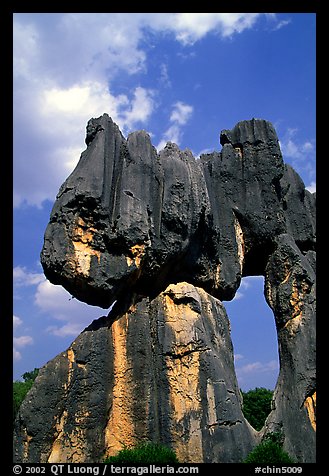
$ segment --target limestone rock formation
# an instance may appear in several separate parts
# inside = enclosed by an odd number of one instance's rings
[[[315,462],[316,438],[316,365],[315,332],[316,300],[315,251],[308,251],[304,256],[291,236],[286,234],[278,237],[276,248],[268,262],[266,270],[266,299],[274,313],[278,337],[280,360],[280,371],[274,397],[273,409],[266,422],[264,433],[280,431],[285,435],[284,447],[299,462]]]
[[[146,439],[159,441],[174,448],[182,462],[239,462],[264,434],[278,429],[284,433],[284,446],[299,463],[315,461],[315,195],[308,192],[298,174],[283,161],[276,132],[269,122],[258,119],[240,122],[231,130],[223,130],[220,136],[222,151],[203,155],[197,161],[189,150],[182,151],[171,142],[158,154],[145,131],[133,132],[126,140],[108,115],[88,121],[85,149],[76,168],[61,187],[46,230],[41,260],[47,278],[55,284],[61,284],[77,299],[106,308],[117,301],[110,315],[95,322],[80,335],[68,350],[45,366],[23,405],[15,424],[16,461],[95,461],[127,444]],[[233,299],[242,276],[263,275],[266,281],[266,298],[275,315],[280,359],[280,372],[271,412],[263,430],[257,435],[241,414],[241,400],[235,377],[228,321],[220,300]]]
[[[233,352],[227,315],[221,302],[188,283],[167,286],[166,290],[153,300],[147,298],[132,304],[124,315],[119,318],[113,313],[94,322],[75,340],[68,350],[59,355],[42,369],[20,412],[19,429],[16,448],[18,460],[39,462],[98,462],[122,449],[123,445],[129,446],[145,440],[161,442],[172,447],[181,462],[234,462],[243,459],[255,444],[255,432],[245,420],[241,410],[241,399],[234,371]]]
[[[274,247],[274,238],[283,233],[290,233],[304,249],[314,249],[314,217],[315,199],[292,169],[284,164],[275,130],[269,122],[262,120],[241,121],[232,131],[223,131],[221,135],[222,151],[204,155],[197,162],[189,150],[181,151],[175,144],[169,143],[158,155],[145,131],[134,132],[125,140],[118,128],[105,113],[101,118],[89,120],[87,131],[87,149],[83,152],[76,168],[62,186],[57,197],[46,232],[41,258],[46,276],[54,283],[63,285],[73,295],[85,302],[106,308],[129,292],[155,296],[171,283],[185,280],[200,287],[220,299],[232,299],[243,275],[264,275],[267,258]]]

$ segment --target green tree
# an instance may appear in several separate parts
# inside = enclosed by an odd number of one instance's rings
[[[22,376],[24,382],[18,381],[13,381],[13,419],[15,420],[16,416],[21,404],[25,398],[28,392],[31,388],[37,375],[38,375],[39,369],[35,368],[34,370],[29,372],[25,372]]]
[[[39,369],[35,367],[33,371],[25,372],[22,376],[24,382],[32,381],[33,383],[39,373]]]
[[[243,412],[245,417],[248,421],[257,431],[261,430],[264,425],[266,419],[271,410],[271,403],[273,395],[273,391],[262,387],[256,388],[247,392],[241,392],[243,397]]]
[[[282,447],[284,438],[283,434],[279,433],[269,433],[259,445],[258,445],[252,450],[244,461],[244,463],[263,464],[280,464],[284,463],[293,465],[294,461],[287,452],[284,451]]]
[[[132,448],[124,448],[116,455],[108,458],[103,462],[107,463],[122,464],[120,463],[129,464],[155,464],[178,463],[177,457],[173,451],[169,448],[163,445],[155,443],[148,442],[142,443]]]

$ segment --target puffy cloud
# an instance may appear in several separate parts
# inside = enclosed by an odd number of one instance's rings
[[[21,110],[18,105],[21,100],[21,91],[16,93],[15,132],[14,193],[14,203],[17,207],[25,200],[30,204],[40,206],[44,199],[54,200],[59,187],[77,163],[81,153],[85,148],[85,129],[87,121],[92,117],[97,117],[107,112],[119,126],[125,134],[140,124],[145,124],[154,109],[153,92],[139,86],[133,90],[131,96],[121,94],[116,96],[111,93],[106,85],[98,82],[83,82],[68,88],[53,87],[49,88],[40,88],[33,110],[28,120],[26,109],[30,109],[27,105]]]
[[[104,310],[94,306],[90,306],[75,299],[61,286],[55,285],[46,280],[38,285],[35,295],[35,304],[40,311],[49,318],[56,321],[60,321],[60,325],[52,324],[47,327],[46,331],[51,334],[61,337],[72,336],[77,336],[91,321],[104,315]]]
[[[312,193],[315,193],[316,191],[316,183],[317,182],[313,181],[309,184],[311,185],[309,185],[305,188]]]
[[[90,306],[72,297],[62,286],[54,285],[47,280],[43,273],[36,273],[32,272],[25,267],[16,266],[13,271],[15,288],[30,287],[36,287],[32,290],[34,297],[34,304],[39,312],[48,319],[62,322],[60,325],[50,325],[46,330],[50,333],[62,337],[78,335],[83,329],[87,325],[94,319],[98,318],[106,313],[103,309],[95,306]],[[17,349],[33,343],[33,338],[29,336],[22,336],[18,337],[15,335],[14,342],[14,346],[16,350],[16,360],[20,360],[20,354]],[[21,318],[14,314],[13,321],[14,334],[22,326],[23,322]]]
[[[166,30],[173,33],[176,39],[184,45],[192,45],[197,41],[201,39],[208,34],[212,32],[217,34],[222,37],[228,37],[252,27],[262,14],[256,13],[170,13],[164,14],[153,14],[152,19],[152,28],[156,30]]]
[[[84,147],[85,126],[88,119],[107,112],[126,134],[136,127],[145,126],[155,108],[154,91],[136,84],[125,94],[114,93],[112,85],[119,74],[132,75],[147,71],[147,56],[144,39],[150,34],[171,34],[184,45],[191,45],[212,31],[225,37],[252,27],[261,14],[248,13],[243,14],[143,13],[54,13],[22,14],[14,14],[14,205],[19,206],[25,202],[40,207],[45,199],[53,200],[59,187],[77,162]],[[163,135],[164,139],[179,142],[181,135],[181,127],[191,115],[190,107],[178,101],[169,127]],[[162,83],[170,84],[167,69],[162,65]]]
[[[136,124],[141,123],[145,123],[148,119],[153,111],[154,106],[154,102],[152,98],[153,92],[150,90],[145,89],[141,87],[137,87],[134,91],[133,98],[130,103],[128,108],[122,113],[122,120],[119,116],[119,123],[122,122],[122,127],[123,131],[128,130],[128,131],[134,128]]]
[[[45,278],[43,274],[41,273],[37,273],[31,272],[26,269],[26,267],[16,266],[13,270],[13,280],[14,286],[20,287],[23,286],[31,286],[36,285],[42,282]]]
[[[14,343],[15,347],[19,347],[20,348],[24,347],[33,343],[33,338],[30,336],[22,336],[18,337],[14,337]]]
[[[36,273],[32,272],[25,267],[17,266],[13,270],[14,280],[14,287],[19,288],[26,287],[30,288],[34,286],[32,290],[34,298],[34,304],[37,308],[37,312],[49,320],[56,321],[60,321],[60,325],[52,324],[45,330],[48,332],[59,337],[76,336],[93,320],[109,312],[95,306],[90,306],[73,298],[61,285],[54,285],[48,281],[42,273]],[[17,349],[33,343],[33,338],[29,336],[16,336],[17,329],[21,329],[23,322],[21,318],[16,315],[13,316],[14,342],[14,347],[16,351],[16,360],[20,360],[20,354]]]
[[[245,388],[246,386],[249,388],[261,387],[265,386],[267,388],[273,388],[275,384],[278,375],[279,369],[279,365],[278,360],[271,360],[267,362],[256,361],[247,363],[243,365],[239,366],[242,362],[243,358],[235,360],[235,367],[237,379],[241,388]]]
[[[311,190],[315,191],[316,157],[315,140],[311,139],[301,139],[297,128],[288,128],[279,142],[283,157],[285,161],[289,161],[295,170],[301,175],[307,176],[310,183]]]
[[[170,121],[176,123],[180,125],[185,125],[189,119],[193,112],[193,107],[180,101],[179,101],[174,104],[174,105],[172,113],[170,117]]]
[[[16,63],[21,68],[15,69],[15,75],[23,73],[34,80],[35,76],[47,72],[47,79],[66,87],[82,77],[89,80],[99,80],[106,81],[108,74],[112,74],[125,71],[131,74],[143,68],[146,53],[138,47],[142,36],[141,16],[122,14],[74,13],[58,14],[42,14],[14,14],[14,51]]]
[[[290,24],[291,23],[291,19],[287,19],[289,20],[283,20],[276,23],[272,30],[273,31],[275,31],[279,30],[284,27]]]
[[[157,147],[158,151],[159,150],[163,149],[168,141],[175,143],[178,145],[180,144],[182,133],[182,126],[186,124],[191,117],[193,113],[193,106],[179,101],[174,104],[172,108],[172,112],[169,119],[171,124],[168,129],[164,132],[163,137]]]
[[[14,331],[22,324],[22,320],[17,316],[13,315],[13,327]]]
[[[241,354],[234,354],[234,362],[238,362],[238,361],[243,359],[245,357]]]
[[[278,370],[278,361],[276,360],[272,360],[268,362],[260,362],[258,361],[250,363],[247,364],[237,368],[236,370],[238,377],[245,376],[243,375],[249,374],[253,374],[266,373],[276,371]]]
[[[263,282],[264,279],[263,276],[250,276],[242,278],[240,285],[232,301],[240,300],[241,299],[245,297],[245,291],[250,288],[255,284],[259,285],[258,284],[259,282]]]
[[[66,314],[72,309],[72,305],[70,305],[71,299],[70,295],[62,286],[56,285],[51,284],[48,280],[44,280],[43,282],[38,285],[35,295],[35,304],[43,311],[53,313],[55,312],[57,316],[61,316]],[[76,303],[73,301],[73,307],[76,307]]]
[[[66,337],[73,336],[75,337],[79,335],[84,327],[89,323],[87,321],[85,325],[81,326],[81,322],[70,322],[61,326],[52,325],[47,327],[46,332],[55,336],[64,338]]]
[[[33,338],[30,336],[26,335],[18,336],[20,337],[15,336],[18,327],[20,327],[23,323],[22,319],[17,316],[13,315],[13,328],[14,332],[13,343],[13,361],[17,361],[21,360],[22,356],[21,352],[17,349],[23,349],[25,346],[34,344],[33,343]]]
[[[124,133],[147,121],[153,110],[154,105],[152,91],[137,85],[125,94],[113,94],[108,84],[120,70],[132,74],[143,68],[145,54],[138,46],[142,33],[138,19],[130,16],[124,18],[119,14],[15,14],[14,20],[14,205],[19,206],[25,201],[29,204],[40,206],[45,199],[54,199],[59,187],[76,164],[84,147],[86,121],[92,117],[98,117],[107,111],[118,124]]]
[[[22,357],[20,352],[18,351],[16,350],[18,349],[13,348],[13,361],[16,362],[20,360],[21,360]]]
[[[288,128],[282,139],[280,141],[280,146],[283,156],[288,158],[297,159],[307,159],[309,155],[315,154],[315,148],[313,142],[309,140],[303,141],[297,139],[298,128]]]

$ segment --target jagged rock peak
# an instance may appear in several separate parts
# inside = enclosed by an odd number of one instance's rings
[[[275,130],[269,122],[258,119],[243,121],[221,134],[222,149],[195,160],[191,152],[170,143],[158,154],[146,131],[131,133],[126,140],[109,116],[105,114],[88,122],[85,149],[77,166],[60,189],[46,230],[41,260],[47,278],[55,284],[61,284],[74,296],[86,302],[107,308],[116,300],[111,313],[90,325],[67,350],[48,363],[40,373],[21,409],[15,426],[15,458],[17,462],[96,462],[118,450],[121,444],[129,445],[149,439],[170,445],[176,451],[181,462],[239,462],[265,433],[283,431],[285,448],[297,462],[315,462],[316,398],[315,360],[315,196],[308,192],[298,174],[284,162]],[[274,312],[280,357],[280,373],[274,395],[273,408],[261,433],[257,434],[244,419],[241,410],[241,398],[235,375],[229,325],[221,300],[232,299],[243,276],[264,275],[266,300]]]
[[[117,299],[131,291],[144,295],[157,295],[171,282],[188,280],[221,299],[233,299],[243,275],[264,274],[267,258],[273,249],[275,237],[288,231],[305,250],[315,247],[315,199],[296,178],[297,174],[284,165],[277,137],[273,126],[267,121],[259,119],[239,122],[232,130],[223,131],[220,138],[224,148],[196,162],[190,150],[181,151],[177,145],[170,143],[158,154],[147,133],[143,131],[132,132],[126,140],[108,114],[88,121],[86,141],[88,145],[75,169],[62,186],[56,200],[46,232],[41,258],[46,276],[56,284],[61,284],[78,299],[107,308]]]
[[[241,121],[236,124],[232,130],[223,130],[220,135],[220,141],[221,145],[225,145],[226,143],[230,143],[234,146],[240,144],[248,143],[252,145],[257,144],[261,142],[266,143],[273,141],[274,143],[278,143],[277,135],[275,130],[272,124],[268,121],[261,119],[254,119]]]

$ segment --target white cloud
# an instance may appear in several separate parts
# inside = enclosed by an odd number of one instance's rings
[[[33,343],[33,339],[31,336],[25,335],[19,336],[19,337],[14,335],[13,340],[13,361],[17,361],[21,360],[22,356],[21,352],[17,349],[23,349],[25,346],[34,344]],[[17,316],[13,315],[13,326],[14,334],[16,333],[17,329],[17,328],[21,326],[23,322],[22,319]]]
[[[304,139],[300,137],[299,129],[295,128],[288,128],[284,135],[279,141],[284,161],[290,163],[299,175],[303,178],[304,182],[311,182],[315,187],[316,163],[316,155],[315,140],[311,139]]]
[[[13,49],[13,69],[15,77],[23,77],[25,78],[33,74],[33,69],[35,65],[35,61],[38,56],[39,50],[39,41],[37,29],[34,25],[30,24],[25,25],[15,21],[15,16],[14,18],[14,33],[13,40],[14,38]]]
[[[167,88],[169,88],[172,86],[169,75],[168,68],[167,64],[163,63],[161,63],[160,66],[160,80],[163,86]]]
[[[47,280],[43,273],[35,273],[30,271],[25,267],[16,266],[13,271],[14,277],[14,285],[16,288],[23,287],[35,287],[33,292],[34,296],[34,303],[39,313],[43,319],[60,321],[60,325],[52,324],[46,329],[47,332],[60,337],[73,336],[77,336],[92,320],[96,319],[109,312],[101,308],[94,306],[90,306],[74,298],[60,285],[54,285]],[[34,342],[31,336],[14,336],[14,347],[16,351],[16,359],[20,359],[19,352],[16,350]],[[22,327],[23,322],[21,318],[14,314],[13,321],[14,335],[18,329]]]
[[[18,351],[16,350],[18,349],[13,348],[13,361],[16,362],[20,360],[21,360],[22,357],[20,352]]]
[[[20,206],[25,200],[28,204],[40,206],[45,199],[54,200],[59,187],[76,164],[81,153],[85,148],[85,129],[87,121],[92,117],[97,117],[107,112],[125,133],[145,124],[154,109],[153,92],[140,86],[135,86],[125,94],[112,94],[108,83],[122,70],[131,75],[143,69],[146,55],[138,46],[143,34],[140,16],[120,14],[15,14],[14,21],[14,206]]]
[[[25,109],[30,109],[26,104],[22,110],[18,105],[21,101],[22,91],[16,92],[15,128],[14,193],[14,205],[19,206],[25,200],[30,204],[40,206],[44,199],[54,200],[60,186],[76,165],[82,152],[86,147],[84,142],[86,122],[92,117],[98,117],[106,111],[125,133],[147,122],[154,109],[153,92],[141,87],[135,88],[130,96],[121,94],[116,96],[111,93],[106,85],[96,82],[84,82],[68,88],[61,88],[57,87],[45,88],[41,85],[38,94],[38,98],[34,104],[34,112],[28,120]]]
[[[254,26],[258,18],[265,14],[243,13],[85,13],[48,13],[28,14],[20,13],[14,15],[14,205],[19,206],[25,202],[40,207],[44,199],[54,200],[59,187],[77,162],[84,148],[85,128],[87,120],[107,112],[119,126],[125,134],[136,128],[144,128],[156,107],[154,99],[155,92],[136,82],[126,94],[114,93],[112,83],[121,74],[132,75],[147,71],[147,55],[143,40],[150,34],[168,34],[184,45],[191,45],[212,31],[224,38]],[[163,135],[163,140],[172,140],[179,143],[182,131],[180,127],[185,124],[191,114],[190,106],[178,101],[169,127]],[[170,85],[167,67],[162,63],[160,74],[162,85]]]
[[[238,362],[240,360],[244,359],[244,356],[241,354],[234,354],[234,362]]]
[[[20,348],[24,347],[27,345],[31,345],[33,342],[33,338],[30,336],[22,336],[18,337],[14,337],[13,342],[14,340],[14,346]]]
[[[14,37],[15,57],[24,59],[27,64],[33,63],[33,69],[27,66],[20,68],[19,73],[29,73],[30,77],[40,73],[49,72],[49,78],[59,85],[66,86],[75,82],[77,78],[83,77],[88,80],[105,81],[109,71],[113,74],[121,71],[125,71],[131,74],[143,68],[145,59],[145,52],[139,48],[139,43],[142,37],[142,18],[135,15],[117,14],[77,13],[55,14],[42,14],[19,14],[14,16]]]
[[[35,295],[35,304],[43,311],[52,312],[50,313],[56,312],[58,316],[64,314],[69,311],[72,307],[70,304],[71,296],[63,287],[58,285],[54,285],[47,280],[46,280],[38,285]],[[75,303],[72,304],[75,306]]]
[[[44,108],[45,112],[52,111],[56,109],[61,113],[68,113],[73,114],[80,113],[85,107],[90,95],[90,86],[80,86],[82,85],[64,89],[53,88],[50,90],[44,90]]]
[[[172,142],[178,145],[180,144],[182,135],[182,126],[186,124],[191,117],[193,113],[193,106],[182,102],[183,101],[179,101],[174,104],[172,108],[172,112],[169,119],[171,124],[167,130],[163,133],[163,137],[159,143],[156,147],[158,151],[164,148],[167,142]]]
[[[263,276],[249,276],[241,279],[241,282],[237,292],[236,293],[232,301],[240,300],[241,299],[245,297],[245,291],[255,285],[260,285],[264,280]]]
[[[238,378],[240,378],[246,375],[255,374],[266,373],[276,371],[279,369],[278,362],[277,360],[271,360],[271,361],[263,363],[258,361],[247,364],[241,367],[236,367],[236,371]]]
[[[296,138],[298,132],[298,128],[289,128],[285,134],[280,142],[280,146],[283,156],[294,159],[307,159],[309,154],[314,154],[315,150],[314,145],[310,140],[301,141]]]
[[[22,320],[17,316],[13,315],[13,327],[14,331],[22,324]]]
[[[311,185],[309,185],[305,188],[312,193],[315,193],[316,191],[316,183],[317,182],[313,181],[309,184]]]
[[[167,142],[172,142],[178,145],[180,144],[181,133],[181,129],[180,128],[177,124],[173,124],[164,132],[163,137],[163,138],[157,146],[157,150],[159,151],[164,148]]]
[[[151,90],[148,90],[141,87],[137,87],[134,91],[134,96],[130,103],[128,102],[129,107],[122,113],[122,118],[119,122],[123,122],[122,127],[123,131],[128,130],[132,130],[136,124],[141,123],[146,123],[153,111],[154,107],[154,102],[152,98],[153,94]]]
[[[283,20],[278,22],[273,28],[272,31],[276,31],[279,30],[284,27],[290,24],[291,22],[291,20],[289,19],[285,20]]]
[[[211,32],[213,32],[223,37],[231,36],[236,33],[240,33],[246,29],[250,28],[254,25],[256,21],[261,15],[257,13],[179,13],[175,14],[161,14],[168,15],[167,20],[167,28],[174,32],[176,39],[184,45],[192,45],[199,40]]]
[[[172,113],[170,117],[170,121],[178,124],[179,125],[185,125],[191,116],[193,112],[193,107],[190,105],[186,104],[181,101],[177,101],[174,105]]]
[[[100,317],[107,312],[100,308],[94,306],[90,306],[75,299],[61,286],[53,284],[46,280],[38,285],[35,295],[35,304],[41,312],[49,318],[60,321],[61,325],[53,324],[47,327],[46,331],[51,334],[61,337],[72,336],[77,336],[92,320]]]
[[[42,273],[37,273],[31,272],[26,269],[26,267],[16,266],[13,270],[13,280],[14,286],[20,287],[25,286],[31,286],[36,285],[40,283],[46,279]]]
[[[46,330],[46,332],[55,336],[64,338],[70,336],[78,336],[82,330],[81,323],[69,323],[61,326],[57,326],[55,325],[49,326]]]

